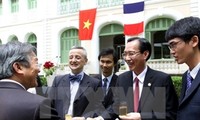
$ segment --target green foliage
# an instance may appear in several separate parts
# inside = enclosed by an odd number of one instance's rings
[[[174,86],[178,96],[179,98],[180,95],[182,83],[182,76],[171,76]]]
[[[44,73],[45,71],[45,76],[53,75],[54,71],[56,70],[55,67],[52,67],[48,69],[43,69]]]
[[[40,81],[41,79],[42,86],[47,86],[47,78],[43,76],[40,76]]]

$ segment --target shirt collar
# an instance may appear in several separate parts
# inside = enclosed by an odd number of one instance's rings
[[[110,82],[112,78],[113,74],[113,72],[110,76],[106,77],[109,83],[110,83]],[[105,77],[102,73],[102,81]]]
[[[16,81],[9,79],[3,79],[1,80],[0,81],[1,82],[11,82],[19,85],[25,90],[27,89],[20,83]]]
[[[134,72],[135,71],[132,72],[133,76],[133,80],[137,77],[142,84],[144,81],[147,70],[147,65],[144,70],[137,76]]]
[[[200,63],[199,63],[190,71],[189,69],[188,71],[192,77],[194,80],[200,68]]]

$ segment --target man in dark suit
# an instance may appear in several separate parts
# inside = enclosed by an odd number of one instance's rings
[[[97,91],[99,86],[100,86],[100,82],[99,80],[89,76],[83,72],[84,65],[86,65],[87,61],[87,55],[86,50],[82,47],[72,47],[69,53],[69,66],[71,70],[71,73],[55,77],[51,90],[50,89],[49,97],[55,100],[55,105],[58,112],[60,116],[64,119],[65,115],[75,117],[78,119],[83,119],[89,117],[95,117],[95,114],[97,114],[95,110],[100,106],[100,99],[98,99],[98,95],[99,96],[96,92]]]
[[[165,37],[169,44],[170,51],[171,53],[174,57],[178,64],[186,63],[188,65],[189,69],[183,74],[182,79],[182,88],[180,97],[179,102],[179,107],[178,111],[177,120],[196,120],[200,118],[200,66],[200,19],[197,17],[187,17],[182,19],[175,22],[167,31]]]
[[[130,70],[119,75],[117,82],[117,88],[115,92],[113,110],[116,112],[114,113],[119,115],[120,119],[125,120],[132,120],[130,119],[139,120],[176,120],[176,113],[178,105],[178,99],[170,75],[159,71],[154,70],[147,66],[147,61],[151,55],[151,44],[144,38],[135,37],[133,38],[129,38],[124,51],[122,55],[128,66]],[[121,107],[120,104],[127,107],[126,110],[118,109]]]
[[[58,120],[60,119],[56,111],[53,107],[50,100],[41,96],[37,95],[27,92],[27,89],[32,87],[36,87],[37,85],[37,76],[40,71],[38,65],[38,59],[35,53],[36,53],[36,48],[30,44],[26,43],[22,43],[17,41],[13,42],[9,42],[6,44],[0,45],[0,67],[0,103],[0,120]]]
[[[110,48],[105,48],[107,49],[103,49],[100,53],[98,57],[99,63],[101,70],[101,74],[99,74],[95,76],[93,76],[101,81],[101,86],[104,91],[104,97],[102,103],[104,106],[106,110],[112,103],[113,105],[113,96],[112,87],[115,87],[117,79],[118,76],[113,72],[114,70],[114,68],[117,63],[117,56],[114,50]]]

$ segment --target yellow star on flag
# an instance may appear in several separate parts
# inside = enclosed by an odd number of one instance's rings
[[[90,23],[89,18],[85,23],[84,21],[84,25],[83,30],[85,28],[89,29],[89,28],[92,23]]]

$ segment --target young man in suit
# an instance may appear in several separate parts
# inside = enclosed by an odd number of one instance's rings
[[[69,52],[69,66],[71,70],[71,73],[55,77],[52,87],[49,94],[49,97],[55,100],[55,106],[57,110],[59,115],[64,119],[65,115],[71,116],[72,117],[76,117],[76,119],[84,119],[88,117],[95,117],[96,111],[101,103],[99,98],[97,97],[99,96],[96,92],[100,86],[100,82],[99,80],[89,76],[83,72],[84,65],[86,65],[88,58],[87,60],[87,55],[86,50],[82,47],[78,47],[74,47],[73,46]]]
[[[36,53],[36,48],[30,44],[26,43],[22,43],[17,41],[13,42],[9,42],[6,44],[0,45],[0,67],[0,103],[0,120],[58,120],[60,119],[55,109],[52,105],[50,100],[41,96],[37,95],[27,92],[27,89],[32,87],[36,87],[37,85],[37,76],[40,71],[38,65],[38,59],[35,53]]]
[[[112,88],[115,87],[117,79],[118,76],[113,72],[114,70],[115,65],[116,65],[118,60],[117,57],[116,53],[115,53],[114,49],[109,48],[103,49],[100,53],[98,57],[99,63],[101,70],[101,74],[99,74],[95,76],[93,76],[101,81],[101,86],[104,93],[104,97],[102,103],[104,106],[106,110],[112,103],[113,105],[113,95]]]
[[[146,62],[150,58],[151,54],[151,44],[146,39],[137,37],[132,37],[134,38],[129,38],[124,50],[124,53],[122,54],[123,58],[126,62],[130,70],[119,75],[117,82],[117,88],[115,92],[113,110],[116,112],[114,113],[119,115],[120,119],[125,120],[133,120],[131,119],[138,120],[175,120],[178,104],[178,99],[170,75],[159,71],[154,70],[149,67]],[[127,108],[127,113],[120,113],[119,110],[120,104],[126,104]]]
[[[184,63],[188,65],[189,69],[183,74],[182,79],[182,88],[180,97],[179,102],[179,107],[178,111],[177,120],[196,120],[200,118],[200,69],[200,19],[197,17],[186,17],[175,22],[167,31],[165,37],[169,44],[170,51],[171,53],[174,57],[178,64],[180,64]]]

